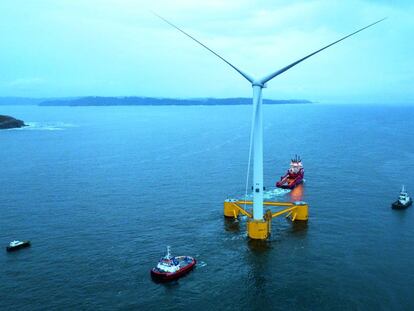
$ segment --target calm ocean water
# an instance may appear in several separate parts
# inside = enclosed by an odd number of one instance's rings
[[[178,107],[70,107],[1,106],[1,113],[12,115],[31,123],[27,129],[0,131],[0,243],[3,248],[13,239],[30,239],[33,247],[10,254],[0,251],[0,310],[207,310],[414,310],[414,207],[403,211],[392,211],[389,204],[397,198],[402,183],[414,197],[414,106],[320,105],[264,106],[265,122],[265,183],[268,188],[268,197],[278,200],[304,199],[310,206],[310,218],[307,225],[293,224],[283,218],[274,219],[271,240],[266,243],[253,243],[246,238],[246,220],[226,221],[222,213],[223,199],[244,194],[251,112],[250,106]],[[171,245],[174,255],[185,254],[196,256],[200,263],[194,271],[177,282],[163,285],[152,283],[148,271],[165,252],[166,245]],[[304,162],[306,183],[295,193],[276,192],[272,186],[288,167],[290,157],[300,153]]]

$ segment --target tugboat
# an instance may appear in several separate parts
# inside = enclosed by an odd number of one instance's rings
[[[16,240],[11,242],[10,242],[6,249],[9,253],[10,252],[23,248],[31,246],[30,241],[20,241]]]
[[[159,260],[157,266],[151,269],[151,276],[154,280],[162,282],[172,281],[181,277],[187,273],[192,270],[196,263],[195,258],[188,256],[178,256],[172,257],[170,253],[170,248],[171,247],[167,246],[167,254]]]
[[[392,208],[395,209],[404,209],[412,205],[412,200],[408,195],[407,190],[406,192],[405,188],[403,184],[399,197],[399,199],[393,203],[392,204]]]
[[[295,158],[291,160],[290,167],[285,175],[281,177],[280,181],[276,182],[276,187],[286,189],[292,189],[303,182],[304,174],[304,170],[301,158],[296,155],[295,154]]]

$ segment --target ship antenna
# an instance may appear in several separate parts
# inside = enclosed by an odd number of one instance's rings
[[[167,254],[166,256],[169,260],[171,257],[170,251],[170,247],[168,244],[167,249]]]

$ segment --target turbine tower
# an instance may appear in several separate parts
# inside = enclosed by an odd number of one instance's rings
[[[250,234],[250,230],[255,231],[263,231],[264,226],[263,197],[264,186],[263,175],[263,124],[262,101],[262,90],[270,80],[283,73],[307,59],[324,50],[362,31],[377,24],[386,19],[386,17],[377,21],[355,31],[323,47],[288,65],[261,78],[256,79],[241,70],[220,55],[198,40],[168,20],[153,12],[159,18],[212,53],[223,61],[251,83],[253,91],[253,106],[252,127],[253,159],[253,212],[252,216],[253,220],[252,224],[253,230],[248,224],[249,235],[252,239],[256,236],[260,236],[260,234]],[[270,225],[267,224],[268,227],[266,237],[270,231]],[[306,207],[306,220],[307,218],[307,205]]]

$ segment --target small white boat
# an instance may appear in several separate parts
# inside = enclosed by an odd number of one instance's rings
[[[412,200],[409,196],[406,190],[404,185],[403,184],[398,200],[393,203],[392,206],[393,209],[404,209],[412,205]]]
[[[10,242],[6,249],[7,249],[8,252],[14,251],[22,248],[29,247],[31,245],[30,241],[21,241],[15,240],[11,242]]]

